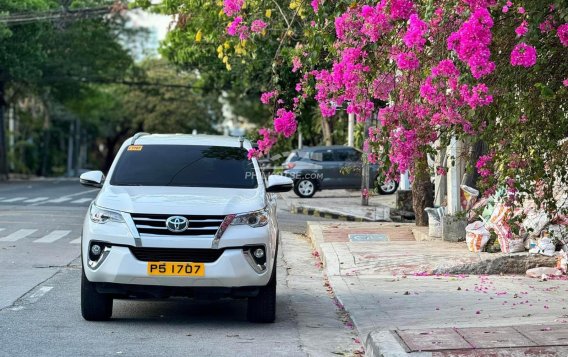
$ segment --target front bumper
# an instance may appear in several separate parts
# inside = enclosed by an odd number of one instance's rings
[[[89,266],[87,262],[88,258],[83,257],[83,266],[87,279],[91,282],[159,286],[182,287],[228,287],[261,286],[267,285],[270,279],[273,264],[267,264],[267,269],[261,273],[257,273],[248,262],[242,248],[225,249],[219,259],[212,263],[205,263],[205,277],[167,276],[148,276],[147,271],[147,262],[138,260],[133,255],[127,246],[112,246],[104,260],[94,269]]]
[[[231,226],[224,232],[218,248],[224,251],[217,260],[210,263],[204,263],[205,269],[205,277],[169,276],[149,276],[147,272],[147,261],[140,260],[135,257],[129,247],[184,249],[212,249],[213,237],[160,236],[144,235],[140,236],[129,222],[130,216],[125,216],[127,223],[114,223],[98,224],[91,222],[88,216],[84,219],[82,245],[83,268],[88,281],[96,283],[109,283],[151,286],[186,287],[229,287],[264,286],[268,284],[274,265],[277,241],[277,233],[272,224],[254,229],[247,226]],[[265,246],[266,266],[265,270],[258,270],[258,266],[251,263],[250,256],[246,255],[243,248],[250,246]],[[110,247],[98,264],[94,265],[89,264],[89,248],[92,241],[102,242]],[[190,261],[196,263],[200,261]]]

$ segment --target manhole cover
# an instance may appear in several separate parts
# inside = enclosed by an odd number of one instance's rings
[[[358,242],[377,241],[388,241],[388,236],[384,234],[349,234],[349,240],[352,242]]]

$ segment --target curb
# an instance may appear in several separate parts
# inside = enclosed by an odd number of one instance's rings
[[[301,214],[319,217],[353,222],[362,222],[371,221],[371,220],[351,215],[334,213],[329,212],[307,207],[290,205],[290,212],[294,214]]]
[[[432,356],[432,352],[416,352],[408,353],[403,347],[402,343],[395,335],[392,331],[386,330],[380,330],[369,333],[365,342],[365,349],[366,353],[365,356],[370,357],[428,357]]]

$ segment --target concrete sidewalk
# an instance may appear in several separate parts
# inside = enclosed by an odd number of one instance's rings
[[[503,335],[497,327],[529,326],[549,337],[556,346],[568,346],[568,339],[553,338],[551,331],[565,331],[563,325],[568,323],[567,282],[562,280],[542,281],[518,275],[505,276],[432,274],[437,268],[478,264],[499,259],[502,254],[486,256],[468,251],[464,243],[452,243],[437,241],[415,241],[412,232],[413,224],[375,223],[336,223],[308,222],[309,236],[322,260],[331,286],[339,301],[350,315],[361,339],[366,342],[367,354],[389,356],[417,354],[409,346],[422,346],[426,344],[433,347],[420,350],[433,354],[482,356],[478,349],[506,347],[495,342],[495,336]],[[457,337],[446,329],[463,328],[489,328],[493,328],[483,333],[476,330],[482,337],[470,340],[474,342],[457,350],[454,345],[444,344],[445,338]],[[361,234],[365,233],[380,234],[383,241],[349,241],[349,234]],[[527,342],[511,331],[511,338],[521,342],[516,345],[523,345],[514,353],[524,353]],[[551,345],[529,333],[526,337],[539,347]],[[543,347],[542,352],[550,351],[561,353],[559,347]]]
[[[297,196],[292,192],[281,193],[281,195],[291,212],[349,221],[391,221],[391,211],[395,210],[396,206],[396,195],[383,195],[371,196],[369,199],[369,206],[361,206],[361,192],[357,190],[324,190],[318,192],[311,198],[301,198]]]

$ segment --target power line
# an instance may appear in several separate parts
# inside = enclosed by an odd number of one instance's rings
[[[113,10],[113,6],[107,6],[103,7],[86,8],[75,10],[70,10],[64,9],[56,11],[16,14],[10,15],[6,17],[0,17],[0,24],[4,24],[10,26],[24,25],[39,22],[60,20],[67,21],[73,21],[79,19],[94,18],[103,16],[109,13]]]

